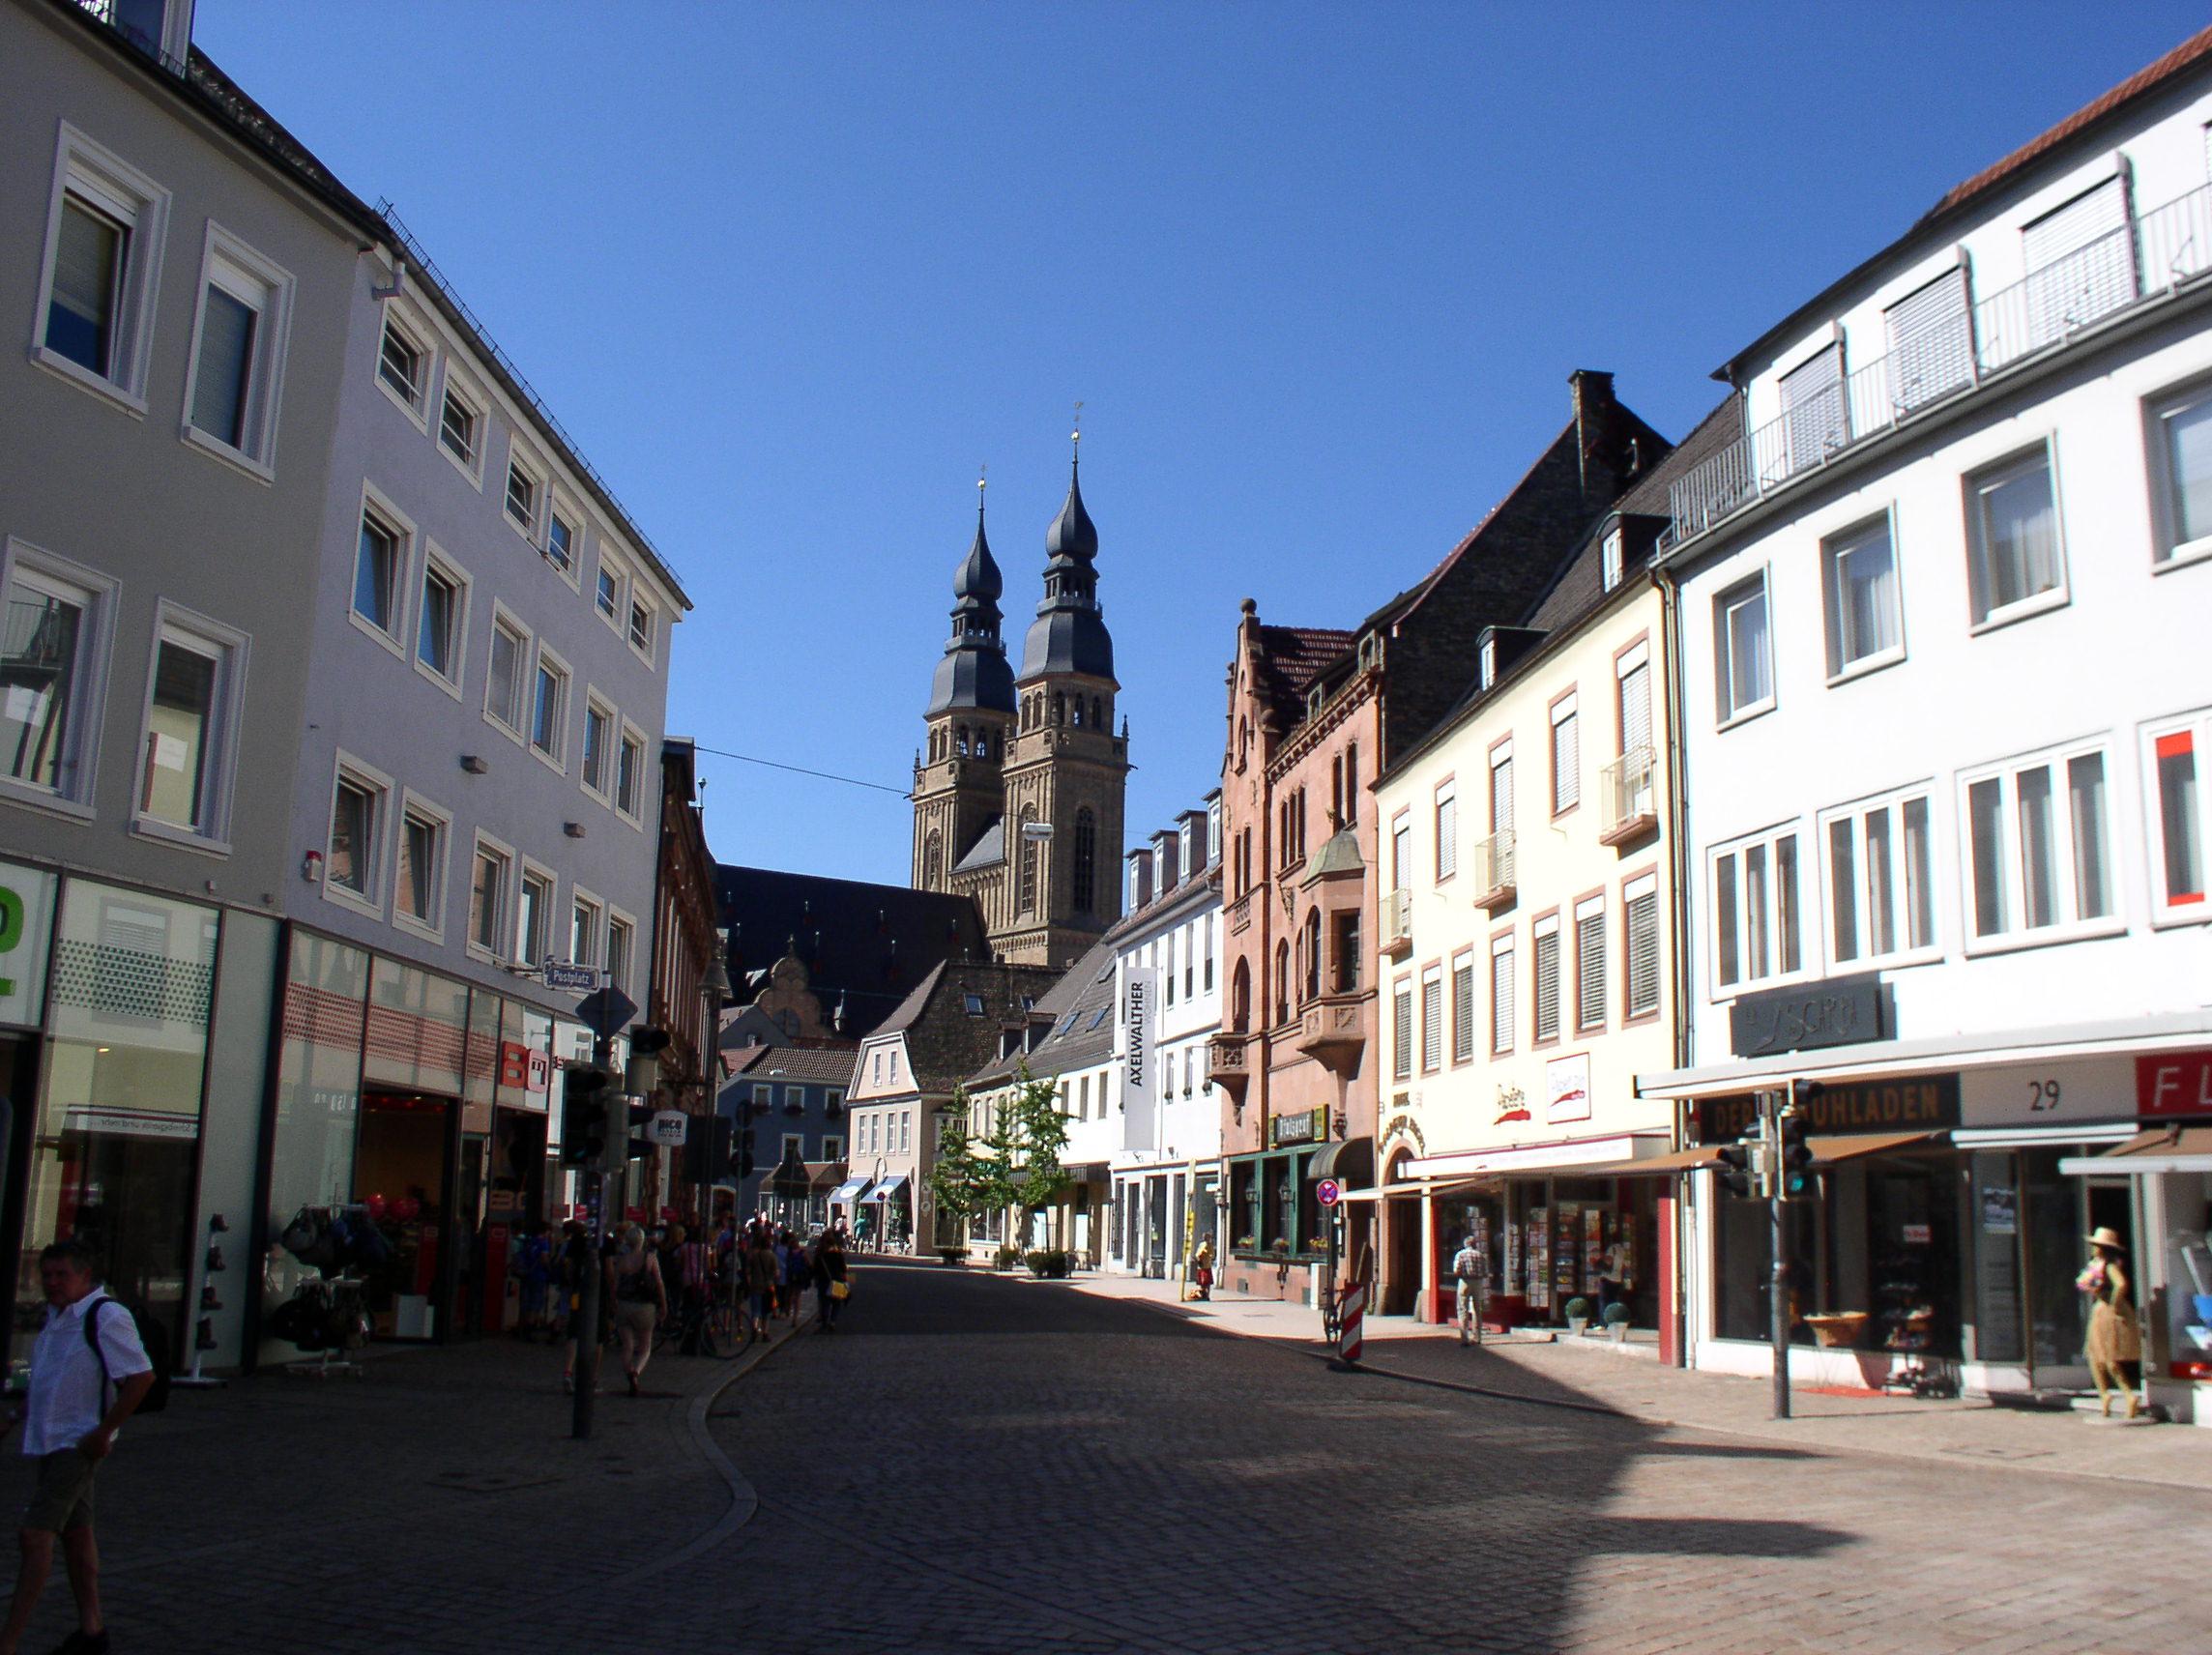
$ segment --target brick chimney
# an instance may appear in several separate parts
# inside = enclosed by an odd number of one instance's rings
[[[1611,446],[1609,440],[1617,409],[1612,372],[1577,368],[1570,376],[1571,396],[1576,427],[1581,484],[1586,500],[1611,499],[1616,490],[1616,470],[1605,456]]]

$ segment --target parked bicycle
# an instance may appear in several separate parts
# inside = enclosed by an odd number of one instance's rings
[[[751,1344],[754,1334],[750,1318],[741,1313],[729,1293],[718,1290],[706,1297],[688,1300],[680,1294],[672,1301],[669,1314],[661,1320],[655,1333],[655,1349],[657,1352],[669,1347],[724,1359],[736,1358]]]

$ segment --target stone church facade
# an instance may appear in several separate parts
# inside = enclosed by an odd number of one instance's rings
[[[1001,634],[1003,579],[987,543],[980,506],[975,542],[955,575],[952,635],[937,667],[925,715],[926,746],[915,765],[913,884],[917,888],[971,896],[980,909],[991,948],[1007,963],[1064,967],[1092,945],[1119,915],[1127,742],[1126,720],[1116,735],[1113,648],[1096,597],[1097,533],[1084,506],[1075,470],[1066,502],[1047,534],[1044,595],[1027,633],[1017,676]]]

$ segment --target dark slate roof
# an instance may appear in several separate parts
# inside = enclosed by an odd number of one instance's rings
[[[1061,973],[1048,967],[946,962],[935,967],[875,1032],[903,1032],[915,1091],[948,1093],[962,1079],[998,1054],[1001,1032],[1010,1024],[1026,1026],[1031,1011],[1022,1005],[1022,998],[1042,999]],[[970,995],[981,1001],[981,1012],[973,1014],[966,1008]]]
[[[1263,681],[1257,686],[1266,702],[1279,713],[1286,730],[1303,716],[1305,693],[1317,679],[1351,652],[1357,634],[1349,630],[1262,624],[1259,629],[1261,651],[1258,662]]]
[[[729,1054],[731,1078],[764,1078],[772,1070],[781,1070],[783,1080],[835,1086],[847,1085],[852,1077],[859,1048],[858,1041],[846,1040],[831,1046],[764,1046],[740,1048]]]
[[[974,845],[954,866],[953,873],[964,872],[1003,864],[1004,860],[1004,822],[1003,816],[994,820]]]
[[[1025,1062],[1032,1077],[1049,1077],[1094,1065],[1112,1055],[1115,1033],[1111,1009],[1115,1002],[1115,945],[1103,940],[1087,950],[1035,1003],[1037,1017],[1051,1017],[1051,1030],[1033,1050],[992,1059],[967,1078],[971,1089],[1001,1084],[1017,1074]]]
[[[733,982],[742,982],[747,971],[764,970],[792,948],[808,970],[811,989],[831,1014],[843,1002],[847,1034],[858,1038],[879,1026],[932,968],[946,959],[988,958],[990,951],[980,914],[969,897],[771,870],[717,865],[714,889],[720,922],[730,931],[728,967]]]
[[[1078,473],[1071,471],[1070,491],[1062,511],[1047,534],[1046,594],[1025,637],[1021,675],[1023,681],[1049,674],[1075,674],[1114,680],[1113,645],[1095,598],[1097,534],[1081,500]]]
[[[932,692],[925,716],[959,708],[978,708],[1013,713],[1017,708],[1013,679],[1001,631],[1003,618],[998,602],[1003,591],[1003,577],[989,550],[980,508],[975,539],[954,579],[953,632],[933,676]]]

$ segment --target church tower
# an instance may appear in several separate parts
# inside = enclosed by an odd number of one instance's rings
[[[1065,966],[1090,946],[1119,915],[1127,742],[1126,726],[1116,736],[1113,648],[1095,595],[1098,536],[1081,498],[1078,451],[1064,507],[1047,534],[1043,598],[1028,630],[1015,693],[1018,716],[1003,769],[1005,866],[1000,871],[1002,918],[986,910],[995,946],[1009,962]]]
[[[1003,579],[986,541],[979,482],[977,525],[974,543],[955,575],[952,633],[935,672],[931,698],[926,711],[926,757],[917,756],[914,789],[913,886],[935,891],[954,890],[953,871],[967,860],[990,858],[991,847],[977,847],[998,826],[1004,813],[1003,768],[1016,712],[1014,682],[1001,633]]]

